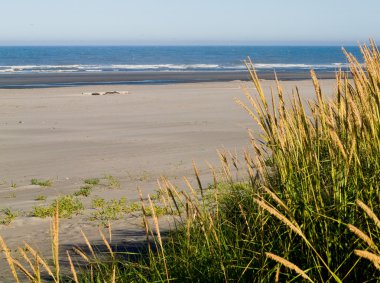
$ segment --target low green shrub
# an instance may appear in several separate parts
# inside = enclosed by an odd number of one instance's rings
[[[94,186],[99,184],[100,180],[97,178],[88,178],[90,179],[85,179],[84,182],[85,184],[92,185]]]
[[[47,198],[47,196],[43,195],[39,195],[35,197],[35,200],[38,201],[45,201]]]
[[[84,209],[84,207],[80,200],[70,195],[66,195],[59,198],[54,202],[48,206],[35,206],[32,212],[31,211],[31,216],[43,218],[50,217],[55,213],[57,205],[58,204],[59,217],[64,218],[71,218],[73,214],[77,214]]]
[[[31,178],[31,185],[38,185],[44,187],[48,187],[52,186],[52,182],[51,180],[37,179],[33,178],[32,180]]]
[[[91,194],[92,188],[92,186],[86,185],[88,186],[83,186],[79,189],[80,190],[76,192],[72,195],[77,196],[82,196],[87,197]]]
[[[0,224],[3,225],[9,225],[18,215],[19,214],[13,211],[8,208],[5,208],[0,210]]]
[[[107,180],[108,184],[108,187],[112,189],[120,189],[121,185],[119,180],[115,177],[111,175],[105,175],[105,177],[103,177]]]
[[[95,210],[92,214],[92,220],[98,220],[103,221],[116,220],[122,218],[125,214],[134,212],[141,211],[141,206],[138,202],[130,203],[132,204],[127,204],[125,196],[119,200],[113,200],[107,201],[102,198],[96,198],[92,200],[92,205]]]

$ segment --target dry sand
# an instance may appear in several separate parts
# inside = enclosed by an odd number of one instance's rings
[[[0,122],[1,136],[0,147],[1,163],[0,208],[9,208],[14,211],[19,211],[20,215],[8,226],[0,225],[0,233],[11,247],[15,247],[24,240],[38,247],[43,254],[50,255],[49,236],[49,220],[26,216],[36,205],[49,204],[59,195],[71,194],[79,189],[86,178],[101,178],[109,173],[121,182],[121,189],[110,189],[105,185],[96,186],[88,198],[81,198],[87,208],[84,213],[61,221],[61,243],[64,250],[74,244],[83,245],[79,230],[83,229],[94,243],[100,243],[97,231],[99,222],[89,220],[91,213],[91,199],[98,197],[109,199],[119,199],[124,195],[129,203],[138,199],[137,186],[146,194],[157,190],[156,179],[163,175],[181,185],[181,176],[192,176],[191,161],[196,161],[202,173],[205,183],[210,182],[206,161],[218,165],[216,150],[223,148],[239,152],[249,144],[247,129],[253,127],[253,123],[245,112],[234,101],[235,97],[244,99],[241,89],[242,84],[252,87],[250,83],[237,81],[227,82],[218,82],[158,85],[82,86],[78,87],[0,90]],[[144,239],[140,217],[128,214],[125,219],[111,222],[114,232],[113,243],[119,245],[135,243]],[[287,94],[297,85],[303,98],[310,98],[314,92],[310,81],[288,81],[283,83]],[[29,185],[32,178],[52,180],[53,186],[46,188]],[[115,90],[130,92],[122,95],[88,96],[82,92],[102,92]],[[9,274],[6,263],[0,260],[0,282],[8,282]],[[323,84],[328,93],[332,93],[333,80],[324,80]],[[264,81],[265,90],[274,85],[273,81]],[[47,196],[45,203],[34,199],[39,195]]]

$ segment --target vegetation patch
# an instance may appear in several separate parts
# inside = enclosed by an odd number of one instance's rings
[[[155,193],[151,194],[150,196],[151,200],[159,200],[162,195],[162,192],[160,190],[156,190]]]
[[[39,201],[45,201],[47,198],[47,196],[43,195],[40,195],[36,196],[34,200]]]
[[[94,186],[99,184],[100,180],[97,178],[88,178],[90,179],[85,179],[84,182],[86,184]]]
[[[146,207],[145,214],[147,216],[152,216],[154,211],[155,214],[158,218],[158,216],[167,215],[171,215],[175,214],[173,211],[162,205],[159,205],[153,204],[153,210],[152,209],[151,207]]]
[[[31,216],[43,218],[50,217],[55,213],[57,205],[58,202],[58,205],[59,217],[64,218],[71,218],[73,214],[77,214],[85,208],[78,198],[76,198],[70,195],[66,195],[59,198],[54,202],[48,206],[35,206],[31,214]]]
[[[92,202],[92,206],[96,211],[92,213],[92,220],[98,220],[103,221],[116,220],[122,218],[125,214],[134,212],[141,211],[141,206],[138,202],[134,202],[129,204],[127,204],[125,196],[119,200],[113,200],[107,201],[102,198],[95,198]]]
[[[48,187],[52,186],[52,181],[47,179],[48,180],[40,179],[33,178],[32,180],[31,178],[31,185],[38,185],[44,187]]]
[[[80,190],[76,192],[72,195],[77,196],[81,196],[88,197],[90,195],[92,190],[92,186],[88,185],[87,186],[83,186],[79,189]]]
[[[107,184],[109,188],[114,189],[120,189],[121,185],[119,180],[113,176],[111,175],[106,175],[104,178],[107,180],[108,184]]]
[[[9,225],[17,216],[19,214],[13,211],[8,208],[4,209],[1,209],[0,212],[0,224],[3,225]]]

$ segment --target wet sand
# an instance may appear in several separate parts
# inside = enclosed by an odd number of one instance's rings
[[[245,71],[199,71],[195,72],[187,71],[178,72],[174,71],[160,72],[148,72],[144,71],[136,72],[98,72],[58,73],[38,73],[0,74],[0,88],[37,88],[59,86],[65,86],[102,85],[106,84],[115,85],[120,85],[127,84],[131,85],[138,84],[161,84],[205,82],[226,82],[236,80],[240,80],[245,81],[249,80],[249,72]],[[277,72],[278,79],[285,80],[293,80],[291,81],[310,79],[309,72]],[[331,79],[335,78],[335,73],[321,72],[317,72],[319,78],[324,79]],[[260,78],[270,80],[274,79],[274,74],[272,70],[271,72],[259,72]]]

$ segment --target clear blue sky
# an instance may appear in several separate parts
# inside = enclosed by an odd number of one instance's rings
[[[354,44],[358,41],[364,41],[371,37],[378,41],[380,37],[380,0],[203,0],[44,0],[3,0],[1,4],[0,31],[0,45],[27,44],[61,44],[65,45],[76,44],[132,44],[136,45],[155,44],[159,45],[176,44]]]

